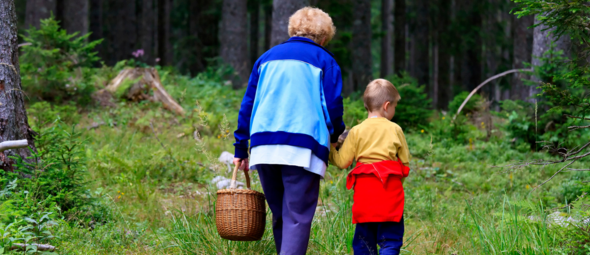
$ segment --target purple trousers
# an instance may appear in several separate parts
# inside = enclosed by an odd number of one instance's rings
[[[301,167],[282,165],[256,165],[258,171],[262,187],[273,216],[272,226],[276,249],[278,254],[283,255],[298,254],[306,254],[307,249],[310,236],[311,226],[318,201],[320,182],[320,176],[305,170]]]

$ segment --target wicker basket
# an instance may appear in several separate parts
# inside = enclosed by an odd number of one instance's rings
[[[222,238],[235,241],[254,241],[261,240],[265,229],[266,217],[265,199],[264,194],[250,189],[250,179],[248,173],[244,171],[246,179],[247,189],[236,189],[236,182],[238,166],[236,166],[233,173],[230,188],[217,191],[216,220],[217,231]]]

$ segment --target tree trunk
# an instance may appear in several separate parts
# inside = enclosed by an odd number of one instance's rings
[[[158,16],[157,36],[158,40],[158,56],[160,65],[172,65],[172,52],[170,40],[171,32],[170,34],[171,25],[170,20],[171,0],[157,0]]]
[[[381,13],[382,30],[383,36],[381,40],[381,68],[380,77],[386,77],[391,73],[393,61],[392,58],[392,2],[394,0],[382,0]]]
[[[89,26],[89,30],[91,33],[88,40],[93,41],[98,40],[103,38],[103,17],[102,19],[103,11],[103,0],[90,0],[90,5]],[[104,59],[106,55],[104,51],[103,42],[95,47],[98,52],[99,56]]]
[[[26,0],[26,9],[25,28],[30,28],[31,26],[39,28],[41,19],[45,19],[49,18],[52,14],[55,15],[56,13],[56,6],[57,0]]]
[[[156,25],[154,0],[141,0],[141,4],[139,22],[140,26],[138,30],[139,36],[138,34],[140,48],[144,50],[144,55],[142,59],[146,64],[153,65],[155,62],[154,54],[155,52],[155,31]]]
[[[220,55],[224,62],[230,65],[234,69],[235,74],[232,80],[233,87],[236,88],[244,87],[248,82],[249,70],[249,65],[247,44],[245,41],[247,38],[247,1],[241,0],[223,0],[221,32],[220,38],[221,42],[220,49]]]
[[[438,19],[437,29],[438,37],[438,48],[437,53],[438,57],[437,66],[438,71],[437,74],[437,93],[434,95],[437,99],[436,108],[446,110],[449,102],[452,96],[451,71],[451,39],[452,41],[450,28],[451,22],[451,0],[440,0]]]
[[[271,47],[272,24],[272,12],[273,8],[272,4],[267,4],[263,6],[264,14],[264,50],[266,51],[270,49]]]
[[[415,32],[414,42],[415,46],[415,75],[420,85],[426,85],[426,90],[430,96],[432,87],[431,89],[429,70],[430,59],[429,54],[430,39],[429,32],[429,9],[430,5],[428,0],[417,0],[414,5],[417,12]]]
[[[250,0],[247,2],[251,5],[250,8],[250,66],[252,66],[256,61],[259,55],[258,53],[259,43],[259,23],[260,5],[259,0]]]
[[[405,70],[406,66],[406,4],[405,0],[395,0],[395,7],[394,16],[395,16],[394,31],[395,35],[394,62],[395,73],[399,75]]]
[[[131,58],[132,57],[131,53],[136,50],[137,32],[136,6],[135,1],[129,1],[109,0],[109,4],[108,8],[106,21],[109,25],[108,44],[105,44],[105,47],[109,47],[107,63],[112,66],[117,62],[122,60]]]
[[[513,33],[513,69],[520,69],[525,67],[524,62],[531,62],[533,39],[533,34],[534,28],[529,28],[534,25],[534,16],[525,16],[518,19],[515,14],[513,17],[513,27],[512,25]],[[512,100],[525,100],[529,95],[529,86],[525,85],[522,79],[529,79],[525,74],[517,73],[512,77],[511,96]]]
[[[288,24],[290,16],[300,9],[304,7],[309,5],[309,0],[273,0],[272,24],[271,47],[275,46],[285,41],[289,38],[288,31]]]
[[[540,25],[534,28],[533,44],[532,55],[532,63],[533,69],[544,64],[540,59],[547,50],[549,50],[552,42],[554,43],[553,51],[563,51],[563,56],[569,58],[571,57],[572,49],[572,43],[570,39],[566,34],[560,38],[556,38],[551,32],[555,29],[548,29],[548,27],[544,25]],[[534,97],[541,91],[535,87],[538,86],[530,86],[528,92],[529,92],[527,97],[532,101],[534,101]],[[543,82],[536,76],[531,79],[535,82]],[[535,25],[539,21],[535,18]]]
[[[27,159],[31,154],[30,149],[36,151],[34,144],[34,133],[29,126],[25,107],[24,96],[21,86],[19,61],[18,58],[18,39],[16,22],[17,22],[14,0],[0,0],[0,92],[0,128],[0,142],[6,141],[26,139],[29,144],[29,148],[13,149],[4,151],[0,153],[0,169],[8,170],[12,171],[12,164],[15,162],[8,156],[18,156],[23,158],[27,162],[31,163],[33,159]]]
[[[461,12],[459,15],[463,15],[467,18],[463,22],[462,26],[464,26],[466,30],[462,32],[463,46],[465,50],[463,52],[462,66],[461,70],[462,74],[461,80],[462,80],[464,89],[471,91],[480,83],[482,82],[482,63],[481,59],[482,49],[482,41],[480,31],[482,28],[482,16],[477,7],[481,3],[468,0],[460,0],[458,6]]]
[[[89,0],[63,0],[63,5],[64,9],[62,15],[62,27],[69,33],[79,32],[78,36],[79,35],[84,35],[88,33],[89,27]]]
[[[189,67],[191,74],[195,75],[201,71],[205,70],[206,61],[203,52],[204,44],[202,40],[203,38],[201,32],[201,23],[203,14],[203,10],[207,7],[200,4],[199,1],[189,1],[189,14],[188,29],[188,33],[190,40],[189,44],[193,47],[190,51],[193,55]]]
[[[353,91],[359,91],[372,80],[372,65],[371,42],[371,4],[370,0],[354,0],[353,13],[352,44],[352,53],[353,73]]]

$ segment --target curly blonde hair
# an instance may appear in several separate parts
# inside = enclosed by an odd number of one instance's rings
[[[365,108],[369,111],[374,111],[379,109],[385,102],[389,102],[392,104],[397,103],[401,98],[400,94],[392,83],[387,80],[383,79],[375,79],[368,84],[366,89],[363,95],[363,99]]]
[[[336,29],[330,16],[320,9],[311,7],[304,7],[293,14],[289,19],[288,32],[290,37],[296,36],[308,38],[319,44],[324,40],[324,45],[328,43],[333,37],[335,35]]]

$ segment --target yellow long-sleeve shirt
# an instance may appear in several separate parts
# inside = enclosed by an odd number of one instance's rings
[[[353,162],[353,160],[367,164],[389,160],[397,161],[398,157],[404,165],[409,166],[410,154],[404,134],[400,126],[384,118],[368,118],[360,124],[352,128],[339,151],[332,146],[330,153],[329,159],[331,163],[342,169],[349,167]]]

